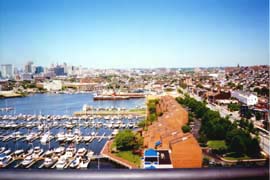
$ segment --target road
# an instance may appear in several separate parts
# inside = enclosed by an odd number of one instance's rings
[[[239,113],[234,113],[230,112],[225,108],[217,105],[207,104],[206,106],[210,109],[216,111],[218,111],[220,113],[221,117],[224,117],[229,116],[229,120],[232,122],[236,121],[234,120],[239,120],[240,118],[238,114]],[[264,152],[268,155],[269,155],[269,146],[270,140],[269,133],[268,131],[268,135],[260,131],[259,135],[260,141],[260,146]],[[202,101],[202,99],[198,96],[194,94],[189,93],[189,95],[198,101]],[[261,128],[255,125],[255,127],[261,129]]]

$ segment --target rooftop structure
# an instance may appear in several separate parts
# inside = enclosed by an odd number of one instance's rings
[[[150,148],[158,150],[167,150],[170,156],[171,161],[174,168],[194,168],[202,166],[202,152],[200,147],[193,135],[189,133],[183,133],[181,127],[188,122],[188,115],[187,111],[178,104],[173,97],[169,96],[162,96],[157,106],[157,110],[158,114],[163,112],[163,116],[158,117],[158,120],[148,127],[147,131],[143,133],[144,139],[144,145],[146,148]],[[150,164],[154,167],[155,162]],[[144,162],[147,162],[146,159],[144,159]],[[148,151],[144,152],[148,154]],[[147,157],[147,154],[144,155]]]

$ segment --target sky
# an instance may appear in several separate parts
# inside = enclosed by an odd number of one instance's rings
[[[0,0],[0,64],[9,63],[21,67],[29,60],[33,61],[35,65],[48,65],[66,62],[71,65],[80,65],[90,68],[139,68],[172,67],[176,68],[187,67],[208,67],[235,66],[239,64],[244,66],[265,64],[269,64],[269,0]]]

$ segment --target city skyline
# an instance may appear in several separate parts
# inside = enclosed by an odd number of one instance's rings
[[[161,1],[148,0],[144,1],[124,1],[119,0],[109,1],[72,1],[67,0],[55,1],[44,1],[40,2],[27,0],[23,1],[12,0],[8,1],[0,0],[0,60],[2,64],[12,64],[17,67],[23,67],[26,62],[31,60],[37,65],[48,66],[52,63],[56,64],[65,62],[72,65],[93,68],[152,68],[165,67],[169,68],[194,67],[214,67],[235,66],[239,64],[244,66],[268,64],[269,54],[268,14],[269,10],[268,1],[264,0],[257,1],[239,0],[217,1],[213,0],[199,1]]]

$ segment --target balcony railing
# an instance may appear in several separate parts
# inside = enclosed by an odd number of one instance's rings
[[[169,169],[147,170],[124,170],[120,169],[106,170],[44,170],[46,169],[39,170],[9,169],[0,170],[0,179],[7,180],[23,179],[24,180],[73,180],[99,180],[103,179],[116,180],[131,180],[136,179],[149,180],[156,179],[175,180],[173,179],[194,180],[196,179],[201,180],[210,180],[217,179],[230,180],[234,179],[253,180],[269,180],[269,169],[266,167],[261,167],[259,168],[212,168],[190,169]]]

